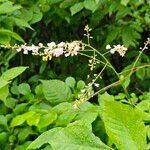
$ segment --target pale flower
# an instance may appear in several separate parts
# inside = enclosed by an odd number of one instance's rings
[[[106,45],[106,49],[108,50],[112,48],[111,47],[108,43],[108,45]]]
[[[50,42],[52,43],[48,43],[47,45],[50,50],[56,47],[56,46],[55,42]]]
[[[65,42],[61,42],[56,46],[59,47],[64,47],[65,46]]]
[[[58,48],[56,48],[53,53],[54,56],[59,57],[61,54],[62,56],[64,52],[62,47]]]

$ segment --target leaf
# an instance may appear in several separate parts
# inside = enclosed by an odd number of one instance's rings
[[[119,150],[120,149],[127,150],[131,149],[133,150],[144,149],[142,150],[146,149],[146,130],[144,124],[142,120],[139,112],[135,109],[130,106],[123,104],[119,102],[113,101],[105,101],[104,106],[104,111],[102,119],[103,119],[105,125],[106,131],[109,137]]]
[[[74,88],[75,86],[76,81],[75,80],[73,77],[67,77],[65,81],[65,82],[69,87]]]
[[[9,89],[7,84],[6,86],[5,86],[1,88],[0,89],[0,100],[5,101],[9,94]]]
[[[0,15],[3,14],[9,13],[19,9],[22,8],[21,5],[13,5],[13,3],[9,1],[6,1],[8,2],[4,2],[3,4],[0,4]]]
[[[54,122],[57,118],[57,114],[54,112],[49,112],[49,113],[42,116],[41,117],[40,121],[39,122],[38,127],[41,129],[45,127],[46,127]]]
[[[15,99],[11,97],[10,97],[8,98],[7,98],[4,102],[6,106],[7,107],[13,109],[15,106]]]
[[[84,7],[83,2],[80,2],[75,4],[70,8],[71,14],[72,16],[81,11]]]
[[[29,24],[29,23],[21,18],[14,18],[14,20],[17,26],[22,27],[26,27],[31,29],[32,31],[33,29]]]
[[[93,0],[84,0],[84,7],[87,9],[93,11],[91,12],[95,12],[95,11],[98,7],[99,5]]]
[[[0,115],[0,125],[2,125],[6,127],[7,127],[7,120],[4,115]]]
[[[25,83],[21,83],[23,84],[19,84],[18,89],[19,93],[23,95],[27,95],[31,93],[31,90],[29,84]]]
[[[59,80],[42,80],[41,83],[42,81],[43,88],[43,92],[45,97],[51,104],[55,105],[60,103],[63,102],[71,101],[72,97],[72,94],[70,88],[63,82]]]
[[[99,104],[103,107],[104,106],[104,102],[107,101],[114,101],[115,100],[113,95],[109,95],[106,91],[104,94],[99,94],[98,96],[98,100]]]
[[[1,77],[0,76],[0,81],[2,79],[8,81],[13,79],[19,75],[27,69],[29,67],[25,67],[21,66],[19,67],[15,67],[10,69],[3,73]]]
[[[38,149],[39,148],[46,143],[49,143],[50,140],[54,139],[55,134],[56,134],[62,130],[62,128],[60,127],[56,127],[58,128],[54,128],[41,134],[36,140],[31,143],[27,149]]]
[[[0,89],[9,83],[8,81],[4,80],[0,77]]]
[[[100,139],[93,134],[92,131],[91,125],[86,122],[76,122],[72,124],[71,124],[67,127],[63,129],[64,128],[55,128],[48,131],[47,131],[41,135],[33,142],[29,145],[28,149],[36,149],[40,148],[43,144],[49,143],[52,147],[53,149],[62,150],[71,150],[69,149],[75,150],[79,150],[77,149],[84,150],[110,150],[110,148],[100,141]]]
[[[32,112],[27,112],[21,115],[19,115],[14,118],[13,119],[11,123],[11,127],[13,127],[21,125],[27,120],[32,117],[35,113],[35,112],[30,111]],[[33,118],[32,119],[33,121]]]
[[[136,76],[140,79],[143,80],[145,76],[146,72],[146,69],[144,68],[140,68],[142,69],[138,69],[136,72]]]
[[[130,0],[121,0],[121,4],[125,6],[128,4]]]
[[[85,82],[81,80],[77,82],[77,89],[80,90],[84,88],[85,86]]]
[[[0,29],[0,34],[4,36],[2,37],[6,36],[7,37],[11,37],[21,42],[24,42],[24,40],[16,33],[6,29]],[[11,40],[7,41],[5,39],[6,44]],[[3,42],[4,42],[4,41],[3,40]]]
[[[41,20],[43,16],[41,11],[40,10],[37,6],[34,6],[30,8],[33,12],[32,21],[31,19],[30,24],[33,24],[40,21]]]

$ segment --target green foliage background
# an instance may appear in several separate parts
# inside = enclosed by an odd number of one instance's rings
[[[11,49],[0,48],[0,133],[0,150],[17,150],[34,149],[57,150],[79,150],[117,149],[122,150],[143,150],[150,149],[150,68],[146,67],[138,70],[131,76],[129,89],[130,99],[134,107],[128,105],[125,95],[119,86],[95,97],[88,102],[81,105],[79,110],[72,110],[72,103],[77,97],[77,96],[87,83],[86,77],[88,73],[92,76],[101,70],[101,65],[97,66],[94,72],[90,72],[87,65],[88,59],[82,56],[78,56],[71,58],[58,58],[48,62],[44,62],[39,58],[28,55],[26,56]],[[105,52],[105,45],[122,43],[129,49],[125,58],[122,58],[117,55],[109,56],[111,62],[118,72],[132,68],[133,61],[139,52],[139,48],[150,34],[150,0],[51,0],[34,0],[30,1],[22,0],[0,0],[0,44],[8,45],[21,44],[25,42],[31,44],[37,44],[41,42],[45,44],[52,41],[59,42],[64,41],[81,40],[87,42],[84,36],[84,27],[88,24],[92,29],[91,36],[92,34],[91,44],[101,52]],[[115,80],[114,74],[107,69],[103,79],[99,81],[101,89]],[[149,49],[142,54],[137,66],[150,64]],[[98,89],[91,89],[91,93]]]

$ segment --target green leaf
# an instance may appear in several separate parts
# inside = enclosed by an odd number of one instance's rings
[[[59,80],[43,80],[41,81],[43,85],[43,92],[45,97],[51,104],[55,105],[59,103],[67,101],[71,101],[72,97],[72,94],[70,88],[63,82]]]
[[[3,73],[1,77],[0,76],[0,81],[2,79],[8,81],[13,79],[19,75],[27,69],[29,67],[25,67],[21,66],[19,67],[15,67],[10,69]]]
[[[121,4],[125,6],[128,4],[130,0],[121,0]]]
[[[30,28],[32,31],[33,29],[29,24],[29,23],[21,18],[14,18],[14,20],[17,26],[22,27]]]
[[[2,34],[4,39],[4,36],[9,37],[11,37],[21,42],[24,42],[24,40],[16,33],[6,29],[0,29],[0,34],[1,36]],[[11,40],[7,41],[6,40],[2,42],[6,42],[6,44]]]
[[[136,76],[140,79],[143,80],[145,76],[146,72],[146,69],[144,68],[140,68],[142,69],[138,69],[136,72]]]
[[[77,114],[76,112],[71,110],[72,111],[68,110],[70,111],[67,111],[60,115],[56,121],[56,126],[65,126],[71,122],[75,117]]]
[[[13,5],[13,3],[9,1],[8,1],[6,2],[5,2],[1,4],[0,5],[0,15],[3,14],[9,13],[19,9],[22,8],[20,5]]]
[[[4,80],[0,77],[0,89],[5,86],[9,83],[8,81]]]
[[[33,8],[29,8],[33,11],[32,21],[31,19],[30,24],[33,24],[40,21],[41,20],[43,16],[41,11],[40,11],[39,7],[35,6],[31,7]]]
[[[84,0],[84,7],[87,9],[93,11],[91,12],[95,12],[95,11],[98,7],[99,5],[95,2],[97,1],[91,0]]]
[[[11,97],[7,98],[4,102],[6,106],[6,107],[11,108],[11,109],[15,107],[15,99]]]
[[[5,86],[1,88],[0,89],[0,100],[5,101],[7,97],[9,94],[9,89],[7,84],[6,86]]]
[[[109,137],[119,150],[120,149],[127,150],[131,149],[133,150],[144,149],[142,150],[146,149],[146,130],[143,122],[139,112],[135,109],[130,106],[123,104],[119,102],[113,101],[105,101],[104,106],[103,120],[105,125],[106,131]]]
[[[85,82],[81,80],[77,82],[77,89],[80,90],[84,88],[86,84],[85,83]]]
[[[69,149],[75,150],[79,150],[77,149],[84,150],[110,150],[110,148],[100,141],[100,139],[93,134],[92,131],[91,125],[86,122],[76,122],[72,124],[71,124],[67,127],[63,129],[64,128],[55,128],[48,131],[47,131],[41,135],[33,142],[29,145],[28,149],[36,149],[40,148],[43,144],[49,143],[52,147],[53,149],[62,150],[71,150]]]
[[[35,112],[30,111],[32,112],[27,112],[21,115],[19,115],[14,118],[13,119],[11,123],[11,127],[13,127],[21,125],[27,120],[33,116],[35,113]],[[32,118],[32,119],[33,119],[34,118]]]
[[[7,127],[7,120],[4,115],[0,115],[0,125],[2,125],[6,127]]]
[[[103,107],[104,106],[104,102],[107,101],[114,101],[115,100],[113,95],[109,95],[106,91],[104,94],[99,94],[98,96],[98,100],[99,104]]]
[[[71,14],[72,16],[81,11],[84,7],[83,2],[80,2],[75,4],[70,8]]]
[[[19,84],[18,89],[19,93],[23,95],[27,95],[31,93],[31,90],[29,84],[25,83],[21,83],[23,84]]]
[[[65,81],[65,82],[69,87],[74,88],[75,86],[76,81],[75,80],[73,77],[67,77]]]
[[[51,112],[42,116],[41,117],[40,121],[39,122],[38,127],[41,129],[45,127],[46,127],[54,122],[57,118],[57,113],[53,112]]]

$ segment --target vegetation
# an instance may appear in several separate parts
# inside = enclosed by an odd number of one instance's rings
[[[149,35],[150,31],[150,0],[117,0],[113,1],[109,0],[35,0],[31,1],[21,0],[0,0],[0,146],[0,150],[30,150],[34,149],[47,150],[118,150],[146,150],[150,149],[150,62],[149,51],[150,39]]]

